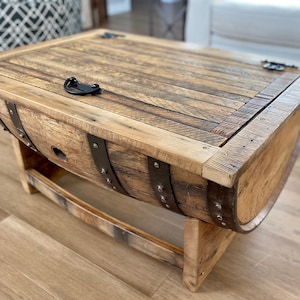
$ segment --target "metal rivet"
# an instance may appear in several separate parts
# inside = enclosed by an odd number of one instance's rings
[[[225,222],[221,222],[221,225],[226,226],[227,224]]]
[[[112,187],[113,190],[117,190],[117,187],[115,186]]]
[[[222,205],[219,203],[215,203],[215,207],[219,210],[223,209],[222,208]]]
[[[160,164],[159,163],[155,161],[154,163],[154,167],[158,169],[159,167],[160,169]]]
[[[160,198],[161,202],[166,203],[166,199],[165,196],[162,195]]]
[[[9,111],[12,116],[14,113],[12,109],[9,110]]]
[[[20,133],[19,135],[21,138],[25,138],[25,134],[24,133]]]
[[[170,205],[166,204],[165,206],[166,208],[170,208]]]
[[[157,187],[157,191],[161,193],[162,191],[163,193],[163,186],[162,185],[158,185]]]
[[[224,220],[222,219],[224,218],[220,215],[217,215],[216,218],[220,221]]]
[[[109,184],[111,184],[111,182],[112,182],[110,178],[106,178],[106,182]]]
[[[93,144],[93,148],[98,149],[99,147],[99,145],[98,144],[94,142]]]
[[[103,168],[101,168],[101,172],[100,170],[101,174],[106,174],[106,170]]]

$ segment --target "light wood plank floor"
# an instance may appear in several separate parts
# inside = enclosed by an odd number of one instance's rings
[[[17,166],[12,150],[11,139],[8,133],[1,131],[0,136],[0,258],[0,299],[142,299],[169,300],[184,299],[199,299],[203,300],[214,299],[273,299],[299,299],[300,291],[300,169],[300,155],[288,181],[278,201],[266,220],[257,230],[247,235],[238,235],[225,254],[197,293],[191,293],[181,285],[181,270],[151,258],[101,233],[78,220],[40,194],[28,195],[22,189],[19,181]]]
[[[208,277],[197,293],[191,293],[182,286],[182,274],[181,270],[151,258],[103,234],[75,218],[40,194],[29,195],[24,192],[20,184],[16,162],[12,150],[9,133],[0,131],[0,299],[39,299],[99,299],[103,300],[126,299],[180,300],[191,299],[211,300],[218,299],[259,300],[300,299],[300,159],[300,155],[293,171],[277,203],[263,224],[255,231],[247,235],[238,235],[218,264]],[[147,35],[149,31],[148,14],[146,7],[148,0],[133,0],[134,12],[111,17],[105,25],[106,28]],[[172,236],[175,244],[182,231],[180,227]],[[105,202],[98,204],[104,209],[109,209],[109,205]],[[152,218],[142,220],[146,224],[154,223]],[[96,195],[94,191],[84,190],[82,196],[89,193]],[[155,26],[163,26],[157,21]],[[120,216],[127,222],[126,216]]]

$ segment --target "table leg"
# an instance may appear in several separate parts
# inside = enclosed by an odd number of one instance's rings
[[[107,19],[107,1],[105,0],[91,0],[91,7],[93,23],[93,28],[96,28],[103,24]]]
[[[232,240],[236,233],[229,230],[223,229],[213,224],[209,224],[194,218],[186,217],[184,227],[184,255],[183,278],[183,282],[186,287],[192,291],[196,291],[225,251]]]
[[[183,282],[186,287],[192,291],[196,291],[225,251],[235,235],[235,232],[221,228],[213,224],[209,224],[194,218],[186,217],[184,225],[184,238],[183,261]],[[32,179],[30,184],[28,178],[28,172],[31,174],[35,170],[43,176],[50,182],[55,179],[60,177],[67,172],[51,162],[46,158],[29,148],[15,137],[13,137],[13,145],[19,169],[22,186],[27,193],[35,193],[37,190],[33,185],[41,187],[41,185],[34,176],[30,176]],[[170,245],[163,243],[158,249],[165,249],[164,254],[173,258],[171,263],[182,267],[181,261],[182,255],[174,250]],[[59,197],[53,197],[55,200],[63,198],[63,194],[60,190]],[[156,247],[155,243],[153,244],[153,238],[148,242]],[[54,187],[48,190],[55,191]],[[83,205],[85,212],[87,206]],[[94,209],[92,215],[96,215]],[[148,241],[147,236],[143,240]],[[164,261],[168,261],[164,255]],[[149,245],[148,245],[145,249],[149,249]],[[102,222],[108,222],[106,219]],[[131,229],[129,233],[134,231]],[[46,191],[46,188],[41,189]],[[78,202],[76,206],[78,209]]]
[[[21,182],[23,188],[26,192],[31,194],[37,192],[36,188],[35,188],[28,182],[27,177],[26,170],[31,169],[35,169],[37,170],[49,178],[53,180],[58,178],[66,174],[66,171],[52,163],[49,160],[38,153],[32,150],[23,143],[13,136],[12,137],[12,142],[17,162],[19,169],[20,178]]]

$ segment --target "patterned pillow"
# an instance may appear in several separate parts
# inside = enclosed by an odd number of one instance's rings
[[[0,2],[0,51],[23,45],[30,44],[76,33],[81,31],[81,9],[80,0],[4,0]]]

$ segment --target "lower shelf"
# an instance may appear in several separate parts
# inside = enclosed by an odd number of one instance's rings
[[[150,234],[118,219],[96,208],[75,196],[34,169],[30,169],[26,171],[27,181],[39,191],[57,204],[68,210],[73,215],[81,219],[85,222],[95,227],[110,236],[116,239],[124,242],[134,248],[160,260],[167,262],[178,267],[183,268],[183,249],[177,246],[173,245]],[[113,192],[108,192],[110,198],[114,198]]]
[[[14,149],[19,167],[21,182],[25,191],[32,193],[37,190],[78,218],[91,225],[110,236],[126,243],[130,246],[161,261],[166,262],[183,269],[183,284],[192,291],[196,291],[218,261],[233,239],[236,233],[194,218],[181,216],[159,207],[155,207],[148,204],[95,186],[71,174],[50,162],[30,149],[17,139],[13,138]]]

